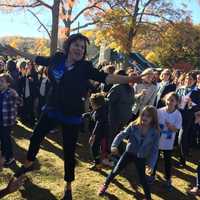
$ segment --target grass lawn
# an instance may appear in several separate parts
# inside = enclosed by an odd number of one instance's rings
[[[77,160],[76,176],[76,180],[73,184],[74,200],[123,200],[142,199],[142,190],[140,186],[138,186],[138,180],[134,166],[131,165],[118,176],[110,186],[108,191],[108,195],[104,197],[98,197],[97,192],[100,186],[104,181],[106,176],[110,170],[108,169],[103,169],[102,172],[94,172],[89,170],[90,162],[89,148],[87,143],[88,139],[87,134],[81,134],[79,142],[77,145],[77,152],[76,156]],[[28,179],[25,185],[18,191],[4,198],[4,200],[21,200],[25,199],[30,200],[51,200],[62,199],[64,185],[63,178],[64,171],[63,170],[62,147],[61,133],[55,133],[47,136],[41,147],[41,149],[37,157],[36,166],[36,170],[27,175]],[[173,169],[173,177],[172,179],[174,188],[172,192],[167,192],[163,180],[163,162],[161,161],[159,165],[159,169],[157,175],[157,179],[155,183],[152,187],[153,200],[187,200],[200,199],[187,195],[187,190],[190,185],[195,183],[195,172],[197,159],[200,159],[200,150],[191,151],[191,159],[186,169],[175,167]],[[31,130],[30,130],[20,124],[16,128],[13,137],[15,156],[17,161],[15,166],[10,169],[5,169],[1,172],[0,181],[0,188],[3,188],[16,170],[21,164],[25,158],[31,134]],[[173,160],[174,166],[176,166],[177,160],[174,156]]]

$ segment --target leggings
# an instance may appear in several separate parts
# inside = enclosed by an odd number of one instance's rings
[[[200,190],[200,161],[199,161],[197,169],[197,186]]]
[[[160,152],[159,150],[159,154],[158,159],[153,171],[153,176],[155,176],[157,169],[159,159],[161,151],[163,151],[164,156],[165,170],[165,176],[166,180],[170,181],[171,177],[171,167],[172,169],[171,158],[172,150],[161,150]]]
[[[137,171],[139,175],[141,185],[142,185],[145,195],[147,199],[147,200],[151,200],[151,195],[150,190],[148,184],[146,180],[145,171],[145,164],[146,162],[144,158],[139,158],[137,157],[133,154],[126,152],[124,152],[121,157],[112,171],[108,176],[106,179],[105,186],[109,187],[108,186],[113,179],[119,174],[121,170],[125,168],[129,163],[134,162]]]
[[[36,127],[30,140],[30,143],[27,155],[27,160],[32,161],[34,161],[38,152],[39,152],[41,142],[43,141],[45,137],[49,132],[51,130],[55,128],[56,126],[61,125],[63,130],[62,132],[63,140],[64,160],[64,166],[65,174],[64,178],[66,182],[72,182],[75,178],[75,171],[74,173],[75,167],[75,149],[79,131],[79,125],[66,125],[58,123],[57,121],[53,119],[48,117],[47,115],[43,113]]]

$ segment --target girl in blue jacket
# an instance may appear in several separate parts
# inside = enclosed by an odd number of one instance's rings
[[[141,113],[137,120],[133,122],[123,131],[118,134],[115,138],[113,142],[111,147],[111,151],[113,155],[118,155],[118,146],[124,139],[128,139],[128,143],[125,151],[122,155],[114,168],[107,178],[98,195],[104,195],[110,183],[114,178],[115,176],[119,174],[122,169],[124,169],[127,164],[134,162],[137,171],[139,175],[141,185],[142,185],[145,194],[146,200],[151,200],[151,195],[150,190],[146,180],[145,173],[145,168],[148,173],[150,173],[154,167],[157,159],[158,153],[158,144],[160,135],[159,134],[159,129],[157,113],[156,109],[152,106],[146,106]],[[146,169],[146,165],[148,166]]]

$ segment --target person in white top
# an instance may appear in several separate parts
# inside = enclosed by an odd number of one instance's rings
[[[165,169],[165,177],[168,189],[170,190],[171,188],[171,170],[172,166],[171,161],[171,157],[174,146],[175,138],[176,138],[176,134],[182,127],[182,118],[181,114],[178,110],[177,108],[178,102],[178,97],[175,92],[170,92],[164,97],[165,103],[166,106],[158,110],[158,116],[161,132],[159,144],[159,148],[160,152],[162,151],[164,155]],[[155,177],[158,161],[153,172],[153,178]],[[158,158],[159,160],[159,155]]]

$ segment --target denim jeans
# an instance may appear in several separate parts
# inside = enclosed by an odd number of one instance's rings
[[[108,186],[113,179],[119,174],[121,170],[125,168],[129,163],[134,162],[137,171],[139,175],[141,185],[142,185],[145,195],[147,199],[147,200],[151,200],[151,195],[148,183],[147,182],[145,174],[145,170],[146,160],[143,158],[139,158],[137,157],[133,154],[126,152],[124,152],[120,158],[116,165],[112,171],[108,176],[106,180],[105,185]]]

